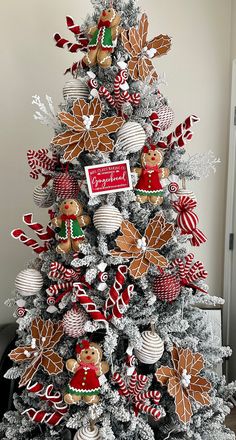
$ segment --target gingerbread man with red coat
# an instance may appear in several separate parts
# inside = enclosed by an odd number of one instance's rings
[[[109,371],[109,367],[107,362],[102,360],[103,353],[101,348],[98,344],[83,340],[81,344],[76,345],[77,360],[73,359],[69,359],[66,364],[67,370],[72,372],[74,375],[68,384],[66,393],[63,400],[68,404],[77,404],[82,400],[88,404],[94,404],[99,402],[100,387],[99,377]]]
[[[163,188],[160,180],[169,176],[169,169],[167,168],[161,167],[164,157],[163,151],[155,145],[151,145],[150,147],[144,146],[141,156],[141,162],[142,168],[134,168],[133,171],[137,173],[139,177],[138,183],[135,188],[135,192],[137,196],[137,202],[142,203],[149,202],[155,205],[161,205],[163,201]]]

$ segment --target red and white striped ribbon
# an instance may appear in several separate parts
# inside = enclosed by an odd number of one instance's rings
[[[41,224],[33,221],[33,215],[32,213],[28,213],[23,216],[23,221],[28,227],[34,231],[39,238],[43,241],[48,241],[54,238],[55,234],[54,230],[48,225],[45,230]]]
[[[48,425],[49,426],[56,426],[60,424],[64,417],[64,415],[57,412],[50,413],[44,410],[38,410],[38,411],[33,408],[30,408],[26,410],[21,414],[27,414],[31,421],[38,423],[44,423]]]
[[[76,43],[72,43],[68,40],[62,37],[59,33],[55,33],[54,36],[54,40],[56,43],[56,47],[68,49],[67,50],[72,53],[77,53],[78,51],[87,52],[88,40],[83,32],[80,32],[80,33],[76,35],[77,42]]]
[[[118,319],[121,319],[123,316],[125,305],[126,307],[129,303],[134,289],[134,285],[129,285],[123,292],[119,294],[119,298],[116,301],[112,309],[111,315],[107,318],[110,319],[114,317]]]
[[[22,243],[28,247],[32,248],[32,249],[35,253],[40,254],[47,251],[48,249],[48,242],[46,242],[44,246],[40,245],[37,241],[27,236],[22,229],[15,229],[11,232],[11,236],[15,239],[19,240]]]
[[[169,147],[176,139],[185,136],[187,131],[191,131],[189,129],[196,123],[200,121],[200,120],[197,116],[193,115],[187,117],[184,122],[178,125],[174,131],[167,136],[167,143]]]
[[[106,319],[102,312],[99,310],[94,302],[86,293],[81,283],[74,283],[74,287],[75,299],[77,301],[84,307],[86,311],[94,321],[102,322],[107,326],[108,324]]]

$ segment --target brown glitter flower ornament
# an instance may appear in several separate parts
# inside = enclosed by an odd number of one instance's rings
[[[55,345],[59,342],[63,334],[62,322],[58,322],[54,324],[51,320],[43,321],[41,318],[37,317],[33,319],[31,326],[31,334],[32,336],[31,345],[20,347],[18,347],[10,352],[9,356],[11,360],[18,363],[29,362],[29,365],[21,377],[19,384],[20,387],[26,385],[34,376],[40,366],[42,366],[49,375],[57,375],[63,371],[63,360],[53,349]]]
[[[129,267],[130,274],[135,278],[139,278],[146,274],[151,264],[153,264],[161,268],[168,266],[168,261],[164,256],[160,255],[157,249],[161,249],[172,238],[174,230],[174,225],[165,222],[165,218],[161,215],[157,214],[153,219],[151,219],[147,227],[143,236],[141,234],[130,221],[126,221],[122,222],[121,227],[122,236],[120,236],[116,239],[116,243],[120,250],[113,250],[110,252],[112,256],[125,258],[133,260]]]
[[[174,368],[163,366],[157,370],[155,374],[157,381],[163,385],[167,385],[169,394],[175,399],[175,406],[176,412],[181,422],[185,424],[189,422],[193,414],[191,404],[191,398],[201,405],[206,406],[210,405],[211,401],[209,394],[212,388],[210,382],[205,378],[198,375],[204,367],[204,361],[202,355],[198,353],[194,353],[189,349],[174,347],[171,355]]]
[[[128,30],[123,30],[121,34],[122,41],[125,49],[130,54],[130,60],[128,63],[128,69],[131,77],[135,80],[145,80],[149,75],[151,78],[151,82],[159,77],[156,72],[152,62],[153,58],[159,57],[165,54],[170,50],[171,44],[171,38],[166,35],[158,35],[149,42],[147,42],[148,26],[149,24],[147,15],[143,13],[138,28],[132,27]]]
[[[101,119],[102,109],[102,104],[98,98],[94,98],[89,104],[83,99],[79,99],[73,104],[72,113],[63,112],[59,113],[58,117],[69,129],[58,135],[52,140],[52,144],[57,145],[65,149],[64,158],[67,161],[71,161],[80,155],[80,153],[84,150],[91,152],[98,150],[102,152],[108,152],[112,151],[114,145],[112,140],[108,135],[116,132],[125,122],[123,118],[115,116]]]

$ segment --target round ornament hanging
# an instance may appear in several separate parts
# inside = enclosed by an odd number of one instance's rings
[[[180,188],[176,193],[176,196],[181,197],[186,196],[190,198],[195,201],[197,200],[195,194],[191,191],[187,189]]]
[[[85,334],[84,326],[88,320],[88,316],[85,312],[85,311],[80,308],[76,306],[70,310],[68,310],[65,314],[63,318],[63,325],[64,333],[69,336],[74,338],[78,338]]]
[[[43,208],[48,208],[53,205],[54,199],[53,192],[51,187],[46,187],[44,188],[40,185],[34,189],[33,195],[33,199],[36,206]]]
[[[111,234],[118,230],[120,227],[123,220],[123,218],[120,212],[115,206],[111,205],[103,205],[96,211],[93,218],[93,222],[96,229],[100,232],[104,234]]]
[[[158,116],[158,119],[159,123],[158,128],[162,131],[164,131],[170,128],[174,121],[174,113],[172,109],[167,105],[163,105],[159,107],[157,112]]]
[[[137,152],[141,150],[145,144],[146,138],[146,134],[143,128],[139,123],[130,121],[131,122],[127,122],[118,130],[117,135],[117,146],[119,150],[123,151],[128,154],[129,153],[133,153]]]
[[[28,269],[21,271],[17,276],[15,280],[15,287],[18,292],[23,296],[31,296],[35,295],[39,293],[43,285],[43,278],[40,272],[34,269]]]
[[[179,279],[178,275],[174,274],[164,274],[159,276],[158,276],[154,279],[153,284],[153,292],[157,297],[159,300],[168,302],[169,303],[175,300],[176,300],[180,293],[181,289],[180,279]]]
[[[101,436],[100,436],[98,428],[95,426],[94,425],[93,429],[87,427],[83,427],[79,429],[75,435],[73,440],[101,440]]]
[[[65,100],[65,101],[69,100],[73,101],[77,99],[88,99],[89,97],[90,92],[88,87],[86,83],[79,78],[78,79],[74,78],[69,81],[66,82],[64,87],[63,90],[63,96]]]
[[[55,177],[53,181],[53,191],[56,197],[60,199],[76,199],[78,195],[79,189],[78,182],[76,178],[67,172],[63,173],[62,171],[62,173],[58,173]]]
[[[162,340],[155,332],[150,331],[146,331],[142,332],[141,336],[142,340],[142,345],[140,349],[135,349],[135,354],[138,360],[143,363],[145,364],[149,364],[150,365],[155,363],[162,357],[164,350],[164,344]]]

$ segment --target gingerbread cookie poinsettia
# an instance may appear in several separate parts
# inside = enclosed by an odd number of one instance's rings
[[[175,409],[180,421],[185,424],[189,422],[193,414],[192,410],[191,399],[198,403],[202,406],[206,406],[210,405],[211,401],[209,394],[212,388],[210,383],[205,377],[199,376],[204,366],[204,361],[202,355],[198,353],[194,353],[189,349],[180,348],[175,346],[172,351],[171,356],[172,357],[173,369],[167,366],[163,366],[157,370],[155,374],[157,381],[163,385],[167,385],[169,394],[175,399]]]
[[[89,104],[83,99],[79,99],[73,104],[72,113],[60,112],[58,116],[62,123],[68,127],[68,130],[58,135],[52,140],[52,144],[59,146],[65,149],[64,158],[67,161],[71,161],[79,156],[83,150],[90,152],[94,152],[97,150],[108,153],[112,151],[114,145],[112,140],[109,136],[109,134],[117,132],[120,127],[124,124],[124,119],[120,117],[114,116],[101,119],[102,111],[102,104],[98,98],[94,98]]]
[[[19,363],[28,362],[29,364],[21,377],[19,384],[20,387],[25,386],[33,377],[41,365],[49,375],[57,375],[63,371],[63,359],[53,350],[54,346],[58,343],[63,335],[63,327],[62,322],[54,323],[50,320],[43,321],[39,316],[33,319],[31,326],[31,344],[26,346],[18,347],[11,351],[9,355],[10,359]]]
[[[116,243],[120,250],[113,250],[110,252],[112,256],[121,257],[132,260],[129,269],[130,274],[135,278],[140,278],[146,274],[151,264],[158,266],[160,268],[165,268],[168,264],[168,260],[157,251],[160,249],[172,238],[174,231],[174,225],[170,223],[166,223],[165,218],[161,215],[157,214],[153,219],[151,219],[147,227],[143,236],[130,221],[124,221],[121,226],[122,235],[116,239]]]
[[[159,57],[165,54],[170,50],[171,44],[171,38],[166,35],[158,35],[149,42],[147,42],[148,26],[148,16],[144,13],[141,18],[138,28],[132,27],[128,30],[123,30],[121,34],[122,41],[125,49],[130,54],[130,60],[128,63],[128,68],[130,75],[135,81],[140,80],[144,81],[149,75],[152,81],[157,79],[158,75],[153,65],[152,60],[154,58]]]

